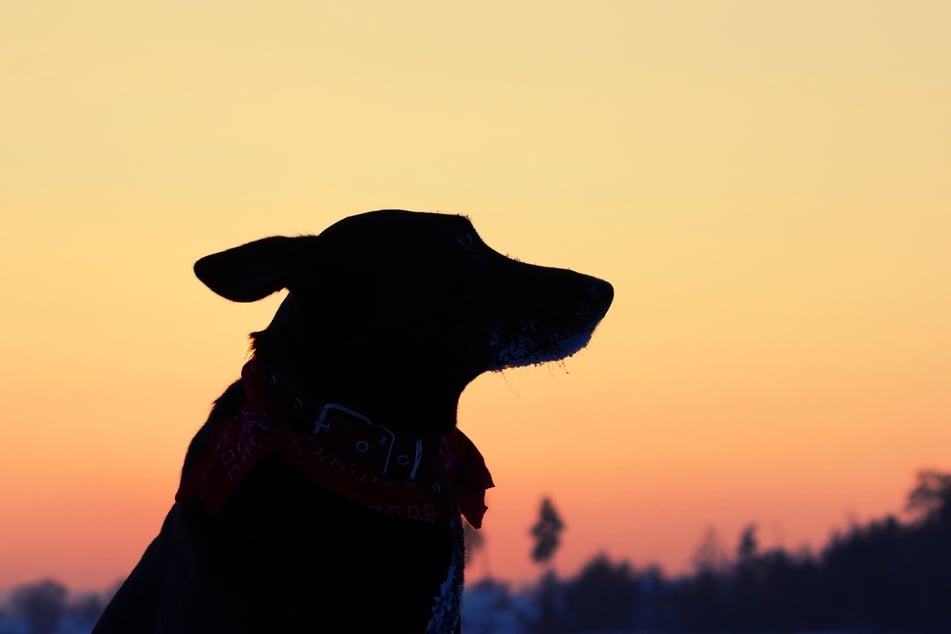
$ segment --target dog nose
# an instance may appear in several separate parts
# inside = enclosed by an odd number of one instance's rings
[[[589,287],[589,291],[592,298],[598,302],[602,302],[606,305],[610,305],[613,300],[614,290],[612,285],[606,281],[596,278],[592,278],[592,282]]]

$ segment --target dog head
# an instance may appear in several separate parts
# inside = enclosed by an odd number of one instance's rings
[[[607,282],[568,270],[529,265],[499,254],[482,241],[467,217],[384,209],[345,218],[316,236],[270,237],[205,257],[195,264],[196,275],[216,293],[234,301],[252,302],[284,288],[290,292],[267,329],[254,335],[255,353],[314,399],[331,399],[389,420],[407,418],[402,427],[419,432],[440,430],[455,423],[455,404],[464,386],[482,372],[551,361],[570,356],[585,346],[613,300],[613,289]],[[428,412],[430,405],[447,400],[438,411]]]

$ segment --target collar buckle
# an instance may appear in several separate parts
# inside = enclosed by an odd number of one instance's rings
[[[320,442],[328,444],[360,462],[369,462],[383,475],[414,480],[422,459],[422,441],[418,439],[398,440],[396,434],[383,425],[376,425],[367,417],[351,409],[336,403],[328,403],[322,407],[311,431],[314,438]]]

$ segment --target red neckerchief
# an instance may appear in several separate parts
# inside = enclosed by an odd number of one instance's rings
[[[199,495],[207,513],[214,514],[220,511],[257,463],[266,457],[276,454],[316,484],[376,511],[424,522],[448,522],[453,515],[460,512],[473,527],[480,528],[485,510],[485,491],[494,485],[480,453],[471,441],[457,428],[445,436],[434,436],[421,439],[421,464],[413,472],[414,479],[384,475],[375,464],[354,458],[353,454],[320,442],[320,438],[291,426],[288,409],[269,393],[267,372],[256,359],[251,359],[242,370],[242,380],[248,403],[235,415],[217,425],[205,451],[183,477],[175,499],[180,503]]]

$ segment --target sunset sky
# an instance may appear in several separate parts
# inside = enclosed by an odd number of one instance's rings
[[[483,375],[463,394],[459,426],[479,445],[495,478],[485,522],[486,547],[469,573],[522,581],[536,577],[528,532],[543,496],[551,496],[567,527],[555,564],[567,576],[598,552],[682,573],[709,526],[732,552],[744,525],[756,522],[764,545],[819,549],[834,530],[900,510],[918,469],[951,467],[951,2],[814,0],[381,2],[166,0],[159,2],[35,0],[0,4],[0,280],[4,295],[0,332],[0,589],[50,576],[78,589],[106,588],[127,575],[170,508],[186,445],[245,358],[248,332],[265,326],[281,296],[244,306],[217,297],[192,276],[191,263],[206,254],[268,235],[315,233],[343,216],[384,207],[467,214],[488,244],[525,261],[575,269],[613,282],[616,301],[588,348],[563,363]]]

